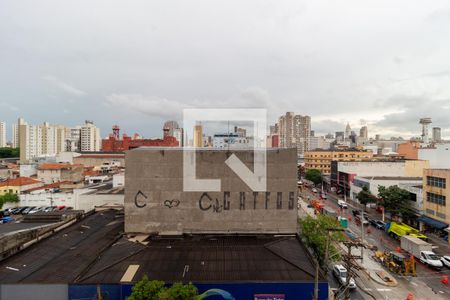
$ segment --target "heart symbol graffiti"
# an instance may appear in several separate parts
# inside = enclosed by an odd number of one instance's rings
[[[174,200],[166,200],[164,201],[164,205],[169,208],[178,207],[178,206],[180,203],[181,202],[177,199],[172,199]]]

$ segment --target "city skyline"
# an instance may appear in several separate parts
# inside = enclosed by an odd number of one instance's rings
[[[234,4],[201,2],[194,10],[191,4],[180,2],[174,5],[163,2],[124,4],[113,3],[63,4],[42,0],[39,12],[23,9],[19,3],[11,2],[0,9],[0,33],[2,37],[0,77],[2,120],[11,125],[19,115],[33,124],[46,120],[55,124],[77,125],[86,119],[95,121],[103,132],[108,132],[112,123],[119,123],[126,132],[141,132],[150,136],[159,135],[160,125],[166,119],[180,120],[182,108],[223,107],[266,107],[270,112],[269,121],[288,111],[313,116],[312,124],[317,133],[327,133],[349,122],[352,128],[367,124],[371,130],[385,136],[413,136],[417,131],[417,119],[428,115],[442,130],[442,137],[450,137],[449,105],[450,91],[447,83],[450,69],[447,57],[450,47],[447,42],[450,12],[447,1],[428,3],[404,1],[393,7],[389,1],[380,1],[371,5],[357,1],[335,4],[322,1],[298,1],[281,4],[272,2],[257,6],[255,2],[241,3],[237,14]],[[95,11],[104,11],[100,17]],[[409,14],[403,13],[407,5]],[[134,16],[129,23],[127,16]]]

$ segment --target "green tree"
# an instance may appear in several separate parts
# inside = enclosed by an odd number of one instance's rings
[[[316,185],[322,182],[322,174],[320,170],[316,169],[310,169],[306,171],[305,176],[306,179],[311,181]]]
[[[4,204],[9,202],[10,203],[14,203],[19,202],[19,198],[17,194],[9,193],[5,194],[0,196],[0,209],[2,208]]]
[[[369,203],[373,203],[376,202],[377,198],[373,195],[372,194],[367,186],[363,186],[362,190],[357,194],[357,198],[361,204],[365,205],[364,206]]]
[[[325,262],[325,257],[328,233],[329,229],[340,229],[342,228],[338,220],[333,217],[321,214],[314,218],[310,216],[299,220],[300,224],[301,236],[309,247],[313,249],[321,265]],[[333,261],[340,259],[339,253],[334,244],[334,243],[345,240],[344,234],[340,231],[330,231],[329,258]]]
[[[387,188],[383,186],[379,186],[378,191],[378,197],[382,199],[381,204],[384,208],[384,210],[389,212],[393,215],[400,216],[407,218],[414,216],[410,201],[411,197],[410,193],[406,190],[400,188],[396,185]]]
[[[20,153],[19,148],[7,148],[3,147],[5,148],[0,148],[0,158],[15,158],[20,156]]]
[[[198,290],[192,283],[186,284],[179,283],[175,283],[170,287],[165,287],[165,282],[161,281],[153,280],[149,280],[148,276],[144,275],[142,279],[135,284],[132,289],[132,294],[126,300],[194,300],[198,294]]]

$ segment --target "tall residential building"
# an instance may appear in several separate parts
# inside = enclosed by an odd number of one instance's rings
[[[71,152],[80,151],[81,145],[80,137],[81,135],[81,126],[77,126],[73,128],[66,128],[65,131],[65,151]]]
[[[196,125],[194,126],[193,141],[193,147],[194,147],[198,148],[203,147],[203,128],[201,124],[200,125]]]
[[[95,126],[93,122],[94,121],[90,121],[86,120],[84,125],[82,127],[81,125],[80,136],[80,150],[83,152],[91,152],[100,151],[101,149],[101,142],[100,129]]]
[[[20,149],[20,162],[27,162],[36,157],[43,156],[52,156],[64,151],[64,141],[65,133],[64,126],[58,125],[52,125],[46,122],[40,125],[33,125],[26,123],[23,119],[19,119],[16,131],[16,140],[18,139],[18,145]]]
[[[0,122],[0,147],[6,147],[6,123],[4,122]]]
[[[368,130],[367,126],[363,126],[362,128],[361,126],[360,133],[359,137],[366,140],[368,139]]]
[[[14,148],[18,148],[20,139],[19,138],[19,125],[22,125],[26,123],[23,118],[18,118],[18,120],[17,124],[13,124],[12,127],[12,147]]]
[[[175,121],[167,121],[166,123],[165,121],[163,128],[164,138],[168,136],[175,137],[179,143],[179,146],[183,146],[183,132],[182,128],[180,128],[178,123]]]
[[[308,116],[296,115],[292,112],[287,112],[285,115],[280,117],[278,122],[280,147],[285,148],[297,148],[298,156],[303,156],[305,151],[309,150],[309,145],[311,133],[311,118]]]
[[[433,127],[432,130],[432,138],[433,142],[441,142],[442,138],[441,140],[441,128],[439,127]]]

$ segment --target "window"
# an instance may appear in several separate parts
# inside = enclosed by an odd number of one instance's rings
[[[426,213],[430,215],[435,215],[435,211],[431,209],[426,209]]]
[[[444,178],[429,176],[427,176],[427,185],[430,186],[441,188],[446,188],[446,179]]]
[[[427,192],[427,201],[433,203],[435,203],[439,205],[445,206],[446,204],[446,197],[442,195],[436,194],[435,193]]]
[[[442,219],[445,219],[446,217],[445,213],[436,212],[436,216]]]

